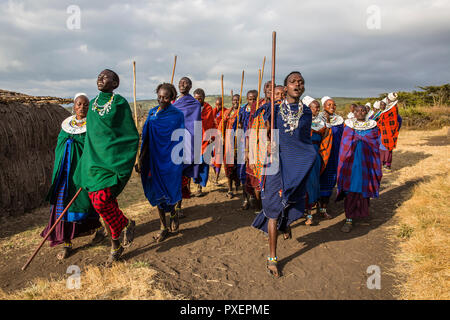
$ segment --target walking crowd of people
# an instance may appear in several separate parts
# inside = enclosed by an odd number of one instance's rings
[[[156,87],[158,106],[150,109],[140,136],[127,101],[115,91],[119,86],[119,77],[113,70],[105,69],[99,75],[97,81],[98,95],[91,100],[83,92],[75,95],[72,115],[63,121],[56,148],[52,185],[47,197],[51,205],[49,224],[41,235],[45,236],[80,187],[81,192],[69,208],[62,221],[48,238],[51,246],[62,245],[62,250],[58,252],[58,259],[68,258],[72,251],[72,239],[86,235],[94,235],[92,242],[100,242],[107,236],[111,242],[111,250],[107,264],[119,260],[124,250],[131,245],[135,237],[135,222],[126,216],[119,207],[117,199],[129,180],[133,170],[140,174],[145,196],[151,205],[157,207],[161,228],[154,238],[157,243],[180,230],[179,219],[184,217],[182,201],[193,196],[203,196],[212,168],[212,184],[218,185],[222,166],[227,182],[226,198],[234,198],[242,192],[242,210],[252,210],[256,213],[252,226],[268,235],[269,251],[266,264],[268,272],[276,277],[282,276],[278,267],[277,242],[279,231],[286,240],[292,238],[291,224],[303,217],[307,226],[315,225],[321,219],[332,219],[328,209],[332,204],[330,200],[336,187],[336,201],[344,200],[345,220],[340,231],[351,232],[355,220],[369,217],[370,198],[378,198],[383,171],[390,172],[393,152],[397,144],[401,121],[398,110],[398,94],[390,93],[382,100],[364,105],[352,104],[350,113],[344,118],[336,113],[336,104],[332,97],[325,96],[319,100],[303,95],[305,91],[305,80],[300,72],[294,71],[285,76],[282,86],[269,81],[263,85],[264,98],[260,99],[258,90],[248,90],[244,105],[239,94],[233,94],[231,108],[224,108],[222,96],[216,99],[214,107],[205,102],[206,92],[198,87],[191,96],[192,82],[187,76],[180,79],[177,91],[174,85],[165,82]],[[192,181],[197,189],[191,192]],[[105,227],[99,222],[102,217]],[[201,136],[201,144],[196,142]]]

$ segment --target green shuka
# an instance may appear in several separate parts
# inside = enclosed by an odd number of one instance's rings
[[[90,101],[89,108],[87,115],[87,129],[84,151],[79,164],[75,175],[76,179],[76,184],[80,186],[88,192],[98,191],[110,187],[113,196],[117,197],[122,191],[130,177],[135,163],[139,141],[139,135],[132,117],[130,106],[122,96],[115,94],[110,111],[101,116],[96,110],[93,110],[94,99]],[[110,100],[112,93],[99,92],[97,104],[101,106],[105,104]]]
[[[64,207],[68,204],[76,193],[79,188],[74,182],[74,173],[82,155],[85,142],[86,133],[76,134],[69,134],[62,129],[58,136],[57,145],[55,149],[55,157],[54,168],[52,178],[52,184],[48,193],[46,200],[53,204],[56,202],[54,198],[55,194],[56,181],[62,169],[63,162],[66,149],[66,144],[69,139],[73,140],[71,146],[69,163],[70,161],[70,170],[68,174],[68,185],[67,196],[64,202]],[[70,212],[91,214],[96,212],[91,205],[91,204],[88,194],[85,190],[82,190],[77,198],[68,210]]]

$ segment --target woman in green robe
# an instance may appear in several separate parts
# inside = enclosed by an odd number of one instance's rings
[[[62,129],[58,137],[57,145],[55,151],[55,160],[51,187],[46,199],[51,203],[49,225],[42,231],[41,236],[45,236],[59,217],[67,205],[74,196],[79,188],[74,183],[74,173],[83,152],[86,133],[86,116],[89,104],[89,98],[84,94],[80,93],[75,96],[73,109],[75,114],[62,121]],[[52,232],[48,238],[51,247],[61,244],[65,244],[63,248],[57,255],[58,259],[64,259],[68,257],[72,251],[72,240],[77,237],[90,235],[97,231],[95,236],[92,242],[98,242],[104,238],[104,232],[101,224],[99,220],[99,216],[95,211],[92,206],[87,192],[83,190],[76,199],[69,209],[62,220]]]

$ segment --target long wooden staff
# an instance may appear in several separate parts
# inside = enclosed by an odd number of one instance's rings
[[[264,69],[265,65],[266,57],[264,56],[262,68],[261,77],[261,85],[263,81],[264,72]]]
[[[171,84],[173,84],[174,75],[176,66],[177,58],[177,54],[176,56],[175,54],[173,67],[171,79]]]
[[[137,62],[133,61],[133,94],[134,104],[135,122],[136,128],[139,134],[139,126],[137,114],[136,92],[136,63]],[[135,166],[138,165],[139,165],[139,158],[140,156],[139,147],[136,155]]]
[[[262,79],[261,75],[262,75],[261,69],[259,69],[258,72],[258,92],[257,99],[256,108],[259,108],[260,94]]]
[[[273,146],[273,137],[274,119],[275,115],[274,114],[274,99],[275,79],[275,70],[276,50],[276,33],[277,32],[273,31],[272,40],[272,64],[271,85],[271,149]],[[271,154],[272,156],[272,151]]]
[[[261,69],[259,69],[258,72],[258,92],[256,104],[256,109],[258,109],[259,108],[260,94],[262,79],[261,74],[262,76]],[[256,133],[252,133],[257,135],[254,141],[254,147],[253,156],[256,157],[256,153],[258,149],[259,131],[259,127],[257,127],[257,129]],[[257,119],[253,120],[256,121],[256,120]]]
[[[239,121],[239,117],[240,109],[242,101],[243,81],[244,83],[244,69],[242,72],[241,84],[240,91],[239,101],[238,110],[237,121],[237,125],[236,129],[238,129]]]
[[[136,63],[137,62],[133,61],[133,82],[134,86],[133,87],[134,105],[135,121],[136,127],[138,130],[139,132],[138,125],[137,109],[136,98]]]
[[[222,107],[222,117],[221,121],[222,125],[222,141],[224,146],[224,94],[223,77],[225,76],[221,75],[221,90],[222,104],[221,109]]]
[[[82,190],[82,188],[79,188],[77,192],[70,202],[69,203],[51,228],[46,235],[42,241],[33,254],[22,268],[22,270],[25,270],[37,254],[40,249],[58,224],[64,216],[67,211],[78,196]]]

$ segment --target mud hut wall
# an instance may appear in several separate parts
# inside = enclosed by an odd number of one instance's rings
[[[46,195],[50,186],[54,160],[54,151],[59,133],[61,129],[61,122],[71,114],[58,104],[40,104],[0,103],[0,115],[4,122],[0,127],[0,216],[6,216],[19,215],[44,204]]]

